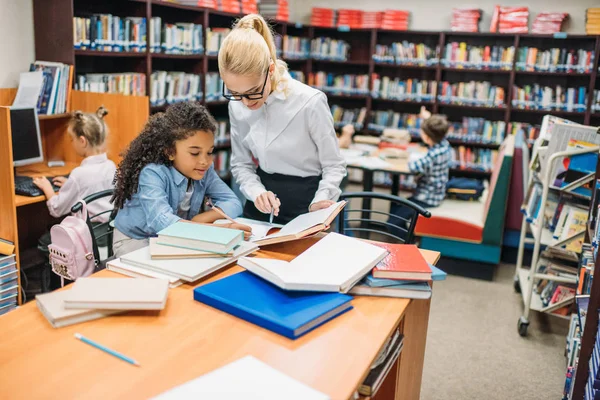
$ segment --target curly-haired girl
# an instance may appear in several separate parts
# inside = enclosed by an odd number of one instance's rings
[[[149,119],[139,136],[133,140],[119,165],[115,179],[114,205],[119,211],[115,220],[114,253],[119,256],[148,245],[148,237],[155,236],[161,230],[182,219],[202,223],[211,223],[221,218],[215,210],[199,213],[205,196],[210,197],[214,205],[233,218],[241,215],[242,209],[240,201],[227,185],[219,177],[213,167],[215,121],[206,108],[196,103],[179,103],[168,108],[166,112],[156,114]],[[234,223],[221,226],[250,231],[249,227]]]

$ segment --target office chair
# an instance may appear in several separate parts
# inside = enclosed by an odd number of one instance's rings
[[[387,194],[371,192],[351,192],[342,194],[339,200],[347,200],[356,199],[361,200],[360,204],[360,208],[351,208],[350,202],[339,214],[338,223],[338,231],[342,234],[367,238],[373,233],[383,235],[400,243],[404,243],[409,244],[413,243],[415,226],[419,215],[427,218],[431,218],[431,213],[422,207],[406,199],[396,196]],[[390,205],[385,209],[396,208],[406,208],[412,211],[411,216],[405,218],[388,212],[379,211],[371,209],[365,209],[362,204],[366,204],[362,200],[367,200],[367,204],[376,199],[385,201]],[[372,214],[381,215],[385,217],[384,221],[372,218]],[[356,226],[350,225],[353,223],[360,223]]]

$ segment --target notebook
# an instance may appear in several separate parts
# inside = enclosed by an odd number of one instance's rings
[[[229,252],[243,241],[244,235],[243,231],[234,229],[225,228],[214,225],[208,225],[179,221],[158,232],[158,243],[160,244],[196,250],[206,251],[223,254]]]
[[[152,259],[185,259],[206,258],[210,257],[212,258],[220,256],[223,257],[231,257],[233,254],[233,250],[229,252],[221,254],[217,253],[171,246],[158,243],[158,238],[154,237],[149,239],[150,254]]]
[[[414,245],[404,244],[386,245],[390,253],[385,259],[374,268],[372,273],[374,278],[382,278],[408,280],[415,280],[424,281],[431,280],[432,271],[417,247]]]
[[[72,288],[64,299],[65,309],[95,309],[118,310],[163,310],[166,304],[169,285],[167,280],[148,278],[131,279],[127,278],[80,278],[75,281]]]
[[[351,302],[352,296],[336,293],[323,293],[286,291],[248,272],[241,272],[198,287],[194,291],[194,299],[215,308],[294,340],[301,336],[352,308]]]
[[[349,292],[351,294],[369,296],[406,298],[413,299],[429,299],[432,293],[431,288],[426,282],[403,284],[397,284],[392,286],[378,287],[374,287],[370,286],[363,281],[352,288]]]
[[[380,261],[389,253],[384,249],[361,240],[334,233],[330,233],[290,262],[272,259],[243,257],[237,262],[240,266],[282,288],[289,290],[324,291],[345,293],[357,282],[361,279]]]
[[[364,280],[365,284],[372,287],[379,287],[392,286],[404,284],[408,284],[419,283],[424,282],[419,280],[398,280],[390,279],[376,278],[370,273]],[[445,280],[447,276],[445,272],[433,265],[429,264],[432,272],[432,281],[438,281]]]
[[[164,279],[169,281],[169,287],[174,288],[180,286],[183,282],[181,279],[144,268],[134,266],[121,262],[119,258],[108,262],[107,263],[106,268],[111,271],[127,276],[137,278],[143,277],[144,278],[149,278]]]
[[[339,213],[346,205],[346,201],[341,201],[333,204],[328,208],[302,214],[298,216],[283,226],[279,232],[254,239],[253,242],[261,246],[278,243],[296,240],[309,236],[328,229],[333,221]]]
[[[233,362],[159,395],[154,400],[194,399],[237,400],[328,400],[328,396],[309,387],[262,362],[252,356],[246,356]]]
[[[64,306],[64,300],[69,294],[69,290],[63,290],[44,294],[37,295],[35,298],[37,307],[48,321],[54,328],[58,328],[74,324],[101,318],[121,312],[117,310],[77,309],[66,309]]]
[[[193,282],[235,262],[240,257],[250,254],[259,249],[255,243],[243,242],[235,249],[233,257],[224,257],[192,259],[166,260],[152,260],[148,246],[124,255],[120,258],[121,262],[130,265],[161,273],[188,282]]]

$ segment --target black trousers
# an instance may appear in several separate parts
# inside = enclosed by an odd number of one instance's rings
[[[301,214],[309,212],[309,206],[318,188],[321,176],[300,177],[280,174],[269,174],[258,168],[257,173],[266,189],[276,194],[281,203],[279,216],[274,217],[273,222],[280,224],[285,224]],[[253,202],[247,201],[244,208],[243,217],[266,222],[269,220],[269,214],[264,214],[256,208]]]

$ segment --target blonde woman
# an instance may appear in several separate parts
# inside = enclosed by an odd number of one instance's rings
[[[325,208],[337,200],[341,192],[339,186],[346,173],[345,163],[339,151],[331,113],[325,94],[291,78],[283,61],[277,59],[273,35],[269,26],[260,15],[247,15],[239,20],[220,48],[218,59],[220,74],[223,80],[223,95],[230,100],[229,107],[232,143],[232,173],[248,201],[244,209],[244,217],[266,221],[273,210],[275,222],[286,223],[300,214]]]

